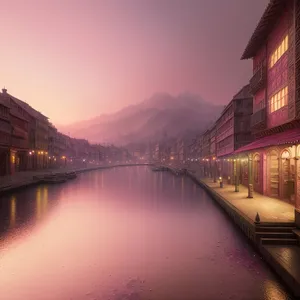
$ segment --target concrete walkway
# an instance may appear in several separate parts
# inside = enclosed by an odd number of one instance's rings
[[[253,198],[247,198],[248,194],[248,190],[245,186],[239,185],[239,192],[235,192],[235,187],[232,185],[226,185],[225,183],[223,188],[219,188],[219,183],[214,183],[212,179],[202,178],[197,178],[214,190],[250,219],[254,221],[258,211],[262,223],[263,222],[295,222],[295,209],[292,205],[278,199],[265,196],[254,192]]]
[[[181,168],[186,168],[194,171],[193,177],[194,175],[198,181],[201,181],[211,188],[220,195],[227,201],[231,204],[244,215],[246,216],[254,222],[258,211],[260,218],[261,222],[266,222],[291,223],[295,222],[295,210],[294,206],[276,198],[271,198],[255,192],[253,194],[253,198],[247,198],[248,194],[248,188],[242,185],[239,185],[239,192],[234,192],[235,188],[234,185],[229,185],[224,183],[223,188],[220,188],[219,183],[214,183],[213,179],[207,178],[203,178],[200,176],[201,172],[200,167],[198,163],[188,163],[190,164],[181,165]],[[170,163],[169,167],[178,167],[179,165],[174,163]]]

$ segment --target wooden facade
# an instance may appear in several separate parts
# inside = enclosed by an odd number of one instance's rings
[[[253,109],[252,107],[253,103],[253,99],[250,90],[250,85],[245,86],[234,96],[232,101],[228,104],[219,118],[216,123],[216,154],[218,158],[230,155],[236,150],[252,141],[252,134],[250,128],[251,117]]]
[[[0,96],[0,176],[3,175],[9,174],[10,170],[10,151],[11,137],[11,133],[12,129],[10,119],[10,109],[9,102],[4,98]]]
[[[245,172],[241,164],[242,159],[253,170],[250,182],[253,186],[254,190],[265,195],[282,199],[300,209],[300,164],[298,160],[299,156],[300,131],[300,5],[298,0],[285,1],[271,0],[251,38],[241,59],[253,59],[253,75],[249,83],[254,97],[253,104],[253,114],[251,118],[251,127],[252,131],[256,141],[234,152],[234,157],[241,173]],[[244,180],[242,184],[250,184]]]

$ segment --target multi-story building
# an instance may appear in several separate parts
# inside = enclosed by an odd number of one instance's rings
[[[6,175],[10,173],[10,164],[9,166],[10,158],[10,153],[11,135],[12,129],[10,119],[10,107],[9,103],[6,98],[1,95],[0,96],[0,176]]]
[[[48,158],[49,128],[49,123],[48,118],[39,112],[34,109],[29,105],[25,102],[15,97],[9,96],[14,104],[22,108],[26,112],[28,123],[28,145],[30,154],[27,159],[27,169],[42,169],[48,167]]]
[[[210,145],[211,139],[211,133],[210,129],[209,129],[205,131],[202,136],[202,154],[201,158],[202,160],[202,164],[204,168],[204,175],[210,177],[212,172],[211,171],[211,143]]]
[[[9,173],[13,174],[18,171],[26,170],[27,166],[27,159],[29,152],[28,127],[29,116],[27,112],[15,99],[15,98],[8,94],[6,89],[2,89],[2,99],[4,98],[7,104],[8,102],[10,107],[9,113],[10,113],[11,132],[10,145],[10,162]]]
[[[300,208],[300,163],[298,159],[300,155],[300,34],[300,1],[296,0],[284,1],[272,0],[267,7],[252,36],[243,54],[241,59],[253,59],[253,75],[250,81],[250,87],[254,96],[253,105],[253,114],[251,122],[251,127],[256,140],[248,145],[237,150],[235,154],[248,159],[248,164],[253,170],[250,181],[255,190],[266,195],[283,199]]]
[[[160,153],[160,144],[157,142],[154,147],[153,152],[153,160],[157,162],[161,160]]]
[[[186,155],[185,142],[183,138],[178,138],[176,142],[176,150],[177,148],[176,160],[181,163],[185,162],[186,160]]]
[[[230,155],[236,150],[252,141],[252,137],[250,127],[250,123],[252,112],[252,97],[250,93],[249,84],[240,90],[233,98],[223,111],[220,116],[216,123],[216,153],[218,158]]]

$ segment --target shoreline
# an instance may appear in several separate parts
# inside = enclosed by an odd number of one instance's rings
[[[141,163],[139,164],[125,164],[107,165],[97,166],[82,168],[63,169],[53,170],[47,169],[44,171],[38,171],[35,173],[39,172],[38,176],[42,176],[47,175],[52,172],[58,174],[62,174],[70,172],[75,172],[78,174],[92,171],[106,169],[110,169],[116,167],[139,166],[147,165],[151,165],[152,164]],[[0,186],[0,196],[19,190],[32,186],[36,185],[41,184],[42,180],[33,177],[37,176],[32,174],[33,175],[24,180],[20,180],[13,183],[4,185],[1,188],[1,185]],[[0,184],[1,184],[1,177],[0,178]],[[12,175],[12,179],[13,177],[15,175]],[[26,176],[26,172],[24,172],[25,174]]]
[[[295,298],[300,300],[300,278],[299,273],[300,253],[299,240],[297,245],[277,245],[273,244],[267,245],[262,243],[258,233],[259,229],[263,227],[273,229],[277,226],[283,228],[288,229],[290,226],[295,225],[295,222],[261,222],[258,224],[243,212],[236,207],[229,201],[203,180],[197,177],[196,173],[189,171],[187,171],[184,176],[187,176],[192,179],[195,183],[203,188],[220,207],[224,210],[231,220],[242,231],[270,268],[281,280]],[[168,171],[174,174],[177,169],[170,166],[165,166]],[[285,258],[282,250],[286,250],[287,254],[294,254],[294,256]],[[289,260],[291,259],[296,259],[291,263]],[[275,227],[267,227],[269,226],[275,226]],[[292,264],[293,267],[289,266]]]

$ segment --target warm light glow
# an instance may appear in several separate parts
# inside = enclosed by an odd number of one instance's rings
[[[38,153],[39,156],[41,154],[39,150]]]
[[[62,156],[62,159],[66,159],[66,156]]]
[[[272,54],[270,58],[270,68],[272,68],[276,63],[288,49],[288,36],[287,34],[280,44]]]
[[[286,86],[274,95],[271,98],[269,102],[270,108],[270,113],[272,113],[287,105],[288,103],[288,87]]]
[[[32,152],[29,152],[29,155],[32,155]]]
[[[14,164],[15,164],[15,155],[11,155],[11,163]]]
[[[41,152],[42,156],[44,153],[42,150]]]
[[[36,193],[36,217],[38,220],[41,216],[42,211],[40,210],[42,210],[41,203],[41,187],[38,187]]]
[[[290,153],[288,151],[284,151],[281,156],[283,158],[281,159],[286,159],[290,158]]]
[[[14,196],[11,197],[10,206],[10,228],[13,228],[15,226],[16,220],[16,197]]]

